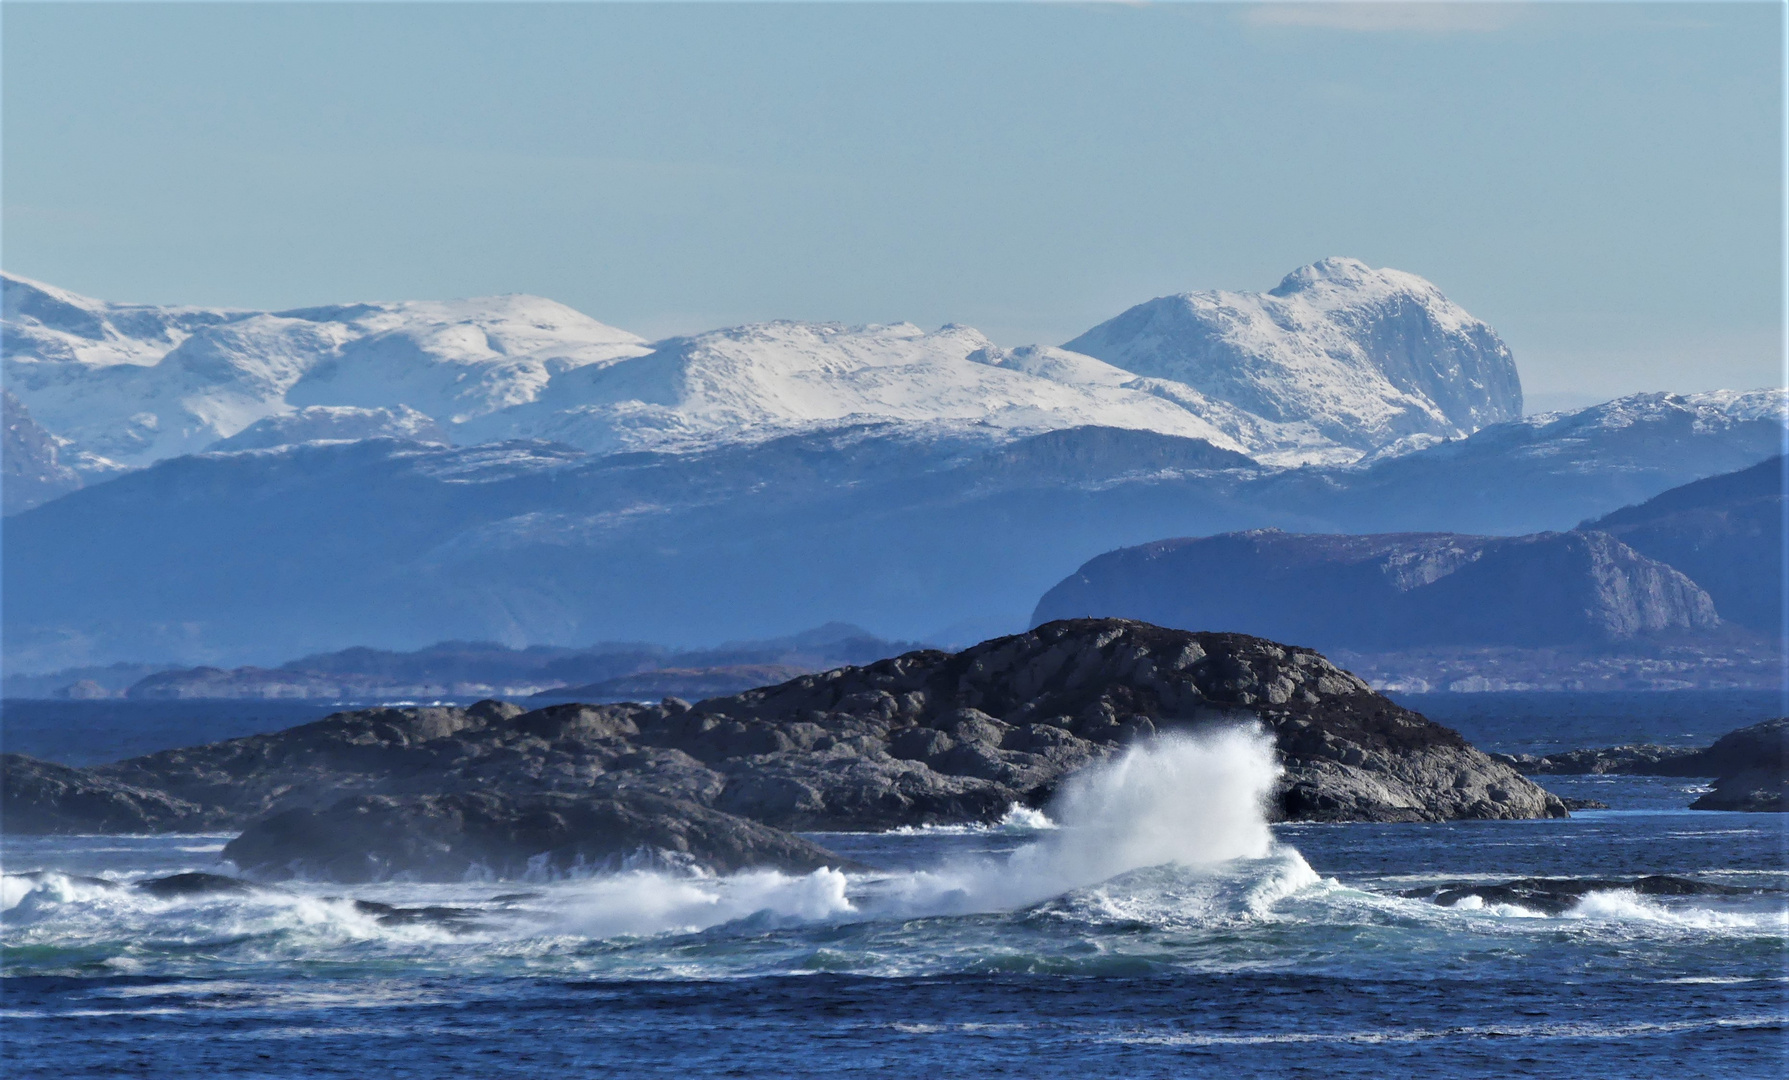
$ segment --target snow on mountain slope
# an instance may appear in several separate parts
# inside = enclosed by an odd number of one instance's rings
[[[14,277],[4,277],[6,381],[47,430],[68,442],[71,462],[92,471],[138,466],[207,448],[265,421],[248,440],[420,434],[461,443],[529,438],[558,440],[597,453],[639,449],[690,450],[860,424],[895,423],[919,436],[1003,440],[1044,431],[1099,426],[1198,438],[1270,465],[1342,465],[1410,437],[1454,437],[1521,410],[1513,365],[1497,337],[1419,278],[1346,260],[1327,260],[1292,273],[1272,295],[1190,294],[1147,303],[1084,335],[1082,352],[1036,346],[1005,351],[973,329],[771,322],[673,338],[652,345],[551,301],[529,296],[339,306],[266,313],[108,304]]]
[[[1689,448],[1687,436],[1694,435],[1712,446],[1726,446],[1724,441],[1706,437],[1744,430],[1762,433],[1763,441],[1747,440],[1743,463],[1712,463],[1703,471],[1710,475],[1756,461],[1789,422],[1789,389],[1766,388],[1749,391],[1724,390],[1684,395],[1665,393],[1639,393],[1585,408],[1532,415],[1485,429],[1468,443],[1448,443],[1425,451],[1431,457],[1493,454],[1508,459],[1570,456],[1592,447],[1605,461],[1618,455],[1645,458],[1656,457],[1661,444]]]
[[[847,326],[776,321],[661,341],[651,354],[557,378],[535,403],[467,424],[467,431],[487,437],[547,438],[599,452],[627,449],[690,449],[873,421],[984,434],[991,438],[1090,425],[1147,430],[1200,439],[1243,453],[1250,448],[1199,410],[1125,386],[1136,378],[1091,358],[1049,349],[1049,363],[1009,362],[1008,356],[974,329],[953,325],[928,333],[911,324]],[[1227,410],[1201,402],[1214,417]]]
[[[1406,272],[1373,269],[1354,259],[1329,258],[1291,272],[1270,293],[1198,292],[1159,298],[1137,306],[1064,345],[1140,375],[1170,380],[1279,424],[1308,424],[1315,434],[1360,451],[1372,451],[1414,434],[1460,437],[1486,425],[1521,417],[1521,391],[1513,359],[1494,331],[1442,295],[1430,282]]]
[[[449,423],[532,400],[556,373],[647,352],[641,340],[546,299],[511,296],[438,303],[363,304],[268,313],[105,303],[8,275],[0,280],[5,295],[4,354],[6,382],[49,430],[70,442],[78,468],[83,454],[99,469],[116,462],[130,467],[201,450],[264,419],[316,405],[374,409],[408,407]]]
[[[452,441],[447,432],[429,416],[405,405],[389,408],[364,408],[349,406],[308,406],[291,413],[263,418],[233,435],[211,444],[208,450],[227,451],[269,448],[323,440],[355,440],[384,437],[418,441],[447,443]]]

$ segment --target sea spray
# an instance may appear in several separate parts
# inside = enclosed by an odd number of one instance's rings
[[[721,877],[703,875],[677,876],[654,871],[634,871],[594,878],[582,884],[562,915],[562,929],[591,937],[639,936],[670,931],[694,931],[754,916],[770,924],[820,921],[849,914],[854,910],[846,895],[847,877],[835,869],[823,868],[806,875],[792,876],[773,871],[752,871]]]
[[[1168,864],[1206,875],[1226,863],[1280,857],[1245,874],[1252,895],[1279,895],[1315,877],[1291,848],[1278,851],[1267,821],[1266,801],[1280,772],[1267,734],[1251,724],[1192,735],[1167,735],[1136,745],[1116,759],[1079,773],[1063,787],[1046,818],[1033,812],[1015,820],[1044,836],[1004,857],[960,861],[936,870],[897,874],[871,881],[854,897],[848,896],[846,876],[830,869],[799,877],[768,871],[720,877],[684,877],[641,871],[592,879],[580,886],[579,898],[564,918],[567,931],[598,937],[700,929],[751,916],[774,922],[939,915],[1007,910],[1046,900],[1138,869]]]
[[[1237,860],[1262,860],[1276,849],[1267,818],[1267,800],[1280,773],[1270,737],[1257,726],[1245,724],[1192,735],[1170,734],[1135,745],[1115,760],[1077,774],[1066,783],[1049,810],[1059,828],[1003,859],[965,862],[891,881],[869,910],[880,913],[949,913],[1003,910],[1035,903],[1142,868],[1168,864],[1203,871]]]

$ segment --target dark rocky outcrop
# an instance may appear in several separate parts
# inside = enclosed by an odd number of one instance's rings
[[[663,868],[701,867],[721,873],[763,867],[799,872],[848,864],[826,849],[789,833],[683,801],[638,792],[624,799],[552,794],[517,799],[478,792],[433,796],[354,796],[320,811],[294,808],[256,823],[225,847],[223,856],[258,878],[310,877],[352,883],[395,877],[455,881],[480,872],[508,878],[534,871],[546,873],[644,866]]]
[[[1690,804],[1693,810],[1789,811],[1789,718],[1779,718],[1728,733],[1706,749],[1686,750],[1648,744],[1574,750],[1539,757],[1530,755],[1511,756],[1495,755],[1499,760],[1526,774],[1618,774],[1716,778],[1711,791]]]
[[[1612,642],[1665,631],[1707,631],[1719,624],[1713,602],[1695,583],[1673,568],[1640,555],[1604,532],[1575,532],[1496,537],[1435,533],[1364,535],[1291,534],[1268,529],[1198,538],[1174,539],[1113,551],[1091,560],[1044,595],[1033,617],[1035,622],[1079,616],[1120,616],[1191,629],[1218,625],[1325,648],[1398,648],[1422,645],[1547,645]]]
[[[143,833],[198,831],[216,826],[230,815],[211,807],[206,807],[156,789],[135,786],[90,770],[76,769],[15,754],[0,755],[0,829],[12,834]]]
[[[1694,773],[1667,772],[1677,763],[1694,755],[1694,751],[1657,744],[1630,744],[1611,747],[1577,749],[1544,755],[1519,754],[1515,755],[1491,754],[1493,758],[1509,765],[1526,775],[1602,775],[1606,774],[1701,775]]]
[[[1301,820],[1396,821],[1563,816],[1561,801],[1473,748],[1455,733],[1380,696],[1312,651],[1236,634],[1190,633],[1122,620],[1072,620],[984,643],[957,654],[924,650],[696,704],[556,705],[529,711],[494,700],[463,708],[386,708],[344,713],[286,731],[135,758],[82,775],[166,794],[240,827],[289,810],[312,814],[290,819],[308,830],[331,815],[412,815],[418,823],[463,819],[468,804],[414,803],[416,797],[487,795],[523,801],[554,795],[630,804],[643,797],[672,799],[786,830],[878,829],[913,824],[996,820],[1014,803],[1043,805],[1065,776],[1152,734],[1257,722],[1273,735],[1286,770],[1277,798],[1278,815]],[[470,851],[508,826],[478,825],[448,847]],[[341,803],[356,796],[382,796],[398,803]]]
[[[1552,915],[1566,912],[1591,892],[1628,891],[1648,896],[1729,895],[1752,895],[1754,890],[1663,875],[1654,875],[1626,880],[1555,878],[1527,878],[1498,883],[1448,882],[1405,891],[1399,894],[1407,898],[1427,899],[1444,906],[1452,906],[1469,897],[1477,897],[1487,904],[1509,904]]]

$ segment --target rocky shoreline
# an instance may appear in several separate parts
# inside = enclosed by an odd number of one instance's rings
[[[261,874],[320,873],[357,880],[393,874],[457,878],[473,865],[509,870],[539,854],[558,866],[657,857],[725,870],[757,865],[799,870],[840,861],[792,833],[994,821],[1015,805],[1044,806],[1065,776],[1151,737],[1239,723],[1258,724],[1273,737],[1285,771],[1269,811],[1282,820],[1384,822],[1565,816],[1563,802],[1443,727],[1386,699],[1314,652],[1242,635],[1175,631],[1127,620],[1081,619],[1056,622],[955,653],[927,650],[698,703],[559,705],[532,710],[493,700],[462,708],[384,708],[349,712],[277,733],[164,752],[82,771],[8,755],[4,764],[4,828],[15,833],[245,830],[229,857]]]
[[[1639,775],[1713,778],[1712,790],[1691,803],[1691,809],[1761,812],[1789,812],[1789,718],[1779,718],[1727,733],[1709,747],[1691,750],[1652,744],[1639,744],[1570,750],[1547,755],[1492,755],[1498,760],[1527,775]]]

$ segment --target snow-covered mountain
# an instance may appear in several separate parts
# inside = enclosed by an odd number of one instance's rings
[[[67,442],[75,467],[139,466],[206,448],[264,419],[291,416],[308,406],[366,410],[410,409],[440,424],[452,424],[533,400],[559,372],[647,353],[643,341],[554,302],[534,297],[510,296],[441,303],[360,304],[269,313],[106,303],[9,275],[3,278],[5,381],[44,427]],[[361,418],[360,428],[379,423],[377,413]],[[351,414],[335,413],[352,430]]]
[[[1522,393],[1511,353],[1492,329],[1443,296],[1433,284],[1407,272],[1369,267],[1354,259],[1328,258],[1291,272],[1270,293],[1197,292],[1159,298],[1139,305],[1067,343],[1065,348],[1097,357],[1130,372],[1182,384],[1269,421],[1307,426],[1317,436],[1365,452],[1411,436],[1461,437],[1487,425],[1521,417]]]
[[[1409,437],[1454,437],[1520,413],[1515,369],[1497,336],[1418,277],[1332,258],[1294,272],[1273,294],[1189,294],[1145,304],[1070,343],[1080,349],[1001,348],[973,329],[772,322],[668,339],[653,345],[541,297],[511,296],[436,303],[357,304],[269,313],[106,303],[12,276],[4,277],[6,381],[46,429],[63,441],[70,464],[90,472],[140,466],[213,446],[256,427],[234,446],[274,445],[267,440],[423,434],[462,443],[545,437],[598,453],[647,449],[692,451],[870,422],[998,442],[1051,430],[1102,426],[1197,438],[1273,465],[1344,464],[1373,451],[1414,446]]]

